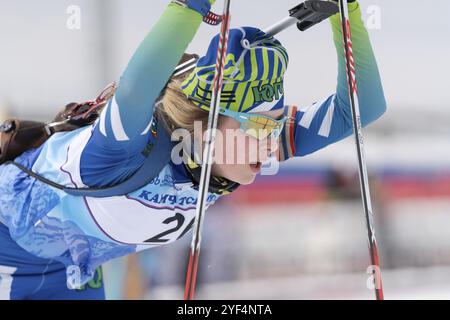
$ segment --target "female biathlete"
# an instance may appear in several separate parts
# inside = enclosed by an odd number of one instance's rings
[[[201,165],[185,147],[183,161],[165,160],[152,148],[163,135],[182,129],[194,137],[195,122],[207,123],[218,41],[218,35],[213,39],[205,56],[198,60],[193,71],[172,78],[173,72],[214,1],[210,0],[190,0],[181,5],[178,0],[170,3],[161,17],[134,54],[121,78],[116,91],[94,124],[70,132],[56,133],[40,147],[27,151],[15,159],[17,163],[50,180],[71,188],[103,188],[117,185],[127,180],[146,163],[153,161],[155,167],[162,168],[157,176],[149,183],[125,194],[103,197],[73,195],[38,180],[12,164],[0,166],[0,299],[105,299],[100,266],[109,260],[175,241],[186,234],[192,227],[195,215]],[[226,154],[236,151],[236,141],[244,137],[247,142],[245,162],[214,163],[207,205],[211,205],[220,197],[235,191],[239,186],[252,183],[270,154],[275,153],[281,161],[310,154],[350,136],[353,132],[339,14],[330,18],[338,60],[337,92],[321,102],[302,108],[284,105],[283,79],[288,63],[288,55],[281,43],[258,29],[247,27],[232,29],[230,33],[218,132],[235,131],[235,136],[217,147]],[[363,24],[359,4],[354,0],[349,6],[355,60],[363,127],[376,120],[387,110],[377,65],[367,32]]]

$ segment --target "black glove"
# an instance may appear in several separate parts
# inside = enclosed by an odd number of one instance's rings
[[[356,1],[357,0],[347,0],[348,3],[352,3]],[[333,1],[337,3],[338,3],[338,0],[331,0]]]

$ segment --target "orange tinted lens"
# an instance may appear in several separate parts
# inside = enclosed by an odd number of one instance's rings
[[[256,138],[259,140],[262,140],[274,134],[279,136],[279,131],[280,133],[283,126],[283,123],[271,119],[266,117],[254,116],[248,116],[248,121],[241,123],[241,127],[247,134]]]

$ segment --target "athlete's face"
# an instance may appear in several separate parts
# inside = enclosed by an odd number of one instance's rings
[[[218,126],[220,134],[216,141],[215,148],[214,163],[212,167],[212,174],[216,176],[225,178],[243,185],[247,185],[253,183],[257,175],[261,170],[261,164],[265,162],[269,159],[270,155],[278,150],[278,140],[271,138],[267,138],[261,141],[251,136],[247,135],[244,131],[240,130],[240,123],[234,119],[226,116],[220,116]],[[263,112],[259,114],[278,119],[283,116],[283,110],[276,110],[278,111]]]

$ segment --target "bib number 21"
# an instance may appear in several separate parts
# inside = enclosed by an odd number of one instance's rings
[[[176,226],[153,237],[143,242],[148,243],[165,243],[170,241],[170,239],[165,239],[163,238],[167,236],[180,230],[183,226],[185,222],[185,218],[182,214],[178,213],[173,217],[170,217],[163,221],[164,222],[162,223],[167,225],[176,222]],[[182,233],[177,239],[177,240],[184,236],[192,227],[195,220],[196,219],[192,219],[191,221]]]

